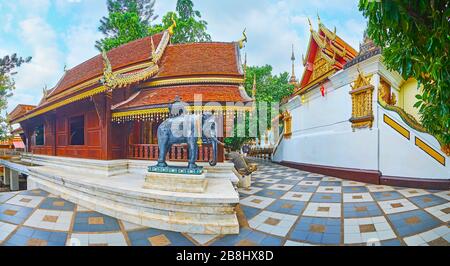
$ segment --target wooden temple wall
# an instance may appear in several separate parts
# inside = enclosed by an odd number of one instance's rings
[[[33,131],[36,126],[44,125],[44,145],[36,145],[35,137],[31,137],[29,150],[36,154],[51,155],[82,158],[102,159],[102,136],[101,138],[102,127],[93,103],[88,100],[83,100],[74,105],[72,104],[58,109],[57,112],[40,116],[31,121],[27,121],[23,127],[29,128],[29,131]],[[84,145],[69,145],[70,134],[69,121],[71,117],[84,116]]]

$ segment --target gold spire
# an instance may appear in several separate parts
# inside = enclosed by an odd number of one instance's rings
[[[254,101],[256,98],[256,74],[255,72],[254,77],[252,89],[252,97]]]

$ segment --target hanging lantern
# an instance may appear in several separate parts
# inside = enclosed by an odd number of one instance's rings
[[[306,103],[306,96],[303,94],[301,97],[301,103],[304,104]]]

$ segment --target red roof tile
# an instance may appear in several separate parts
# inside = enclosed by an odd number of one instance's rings
[[[202,75],[225,75],[238,76],[243,75],[239,72],[238,61],[237,48],[235,43],[219,43],[201,43],[179,44],[168,46],[160,62],[160,70],[155,78],[161,78],[181,76]]]
[[[165,105],[174,101],[175,96],[179,96],[183,102],[192,103],[194,102],[194,94],[202,94],[202,103],[215,102],[248,102],[250,99],[245,92],[241,92],[238,86],[234,85],[188,85],[186,86],[163,87],[157,88],[150,88],[144,89],[132,96],[127,100],[117,105],[113,109],[116,111],[120,110],[140,108],[141,107],[155,105]]]
[[[150,59],[151,53],[151,37],[147,37],[133,41],[112,50],[107,53],[109,59],[114,70],[145,61]],[[56,95],[74,86],[96,77],[100,77],[103,73],[103,59],[101,54],[96,56],[73,68],[68,70],[48,96],[49,97]],[[153,36],[154,45],[157,47],[162,37],[162,32]]]
[[[211,42],[209,43],[196,43],[168,45],[159,64],[160,70],[155,78],[162,78],[182,76],[203,75],[213,75],[242,76],[238,66],[238,59],[236,43],[223,43]],[[100,78],[103,73],[103,60],[100,54],[67,71],[52,91],[47,98],[51,101],[51,97],[56,95],[72,87],[96,77]],[[151,50],[150,37],[146,37],[141,39],[134,41],[109,51],[107,55],[114,69],[115,70],[150,60]],[[155,47],[157,47],[162,37],[162,33],[153,36]]]

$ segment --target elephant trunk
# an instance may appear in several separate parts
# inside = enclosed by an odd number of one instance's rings
[[[211,141],[212,146],[213,150],[213,156],[212,160],[209,161],[209,165],[211,166],[215,166],[217,164],[218,150],[218,142],[217,138],[213,138]]]

